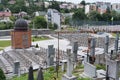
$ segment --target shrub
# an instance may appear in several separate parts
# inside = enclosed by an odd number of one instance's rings
[[[35,47],[38,48],[39,47],[37,43]]]
[[[2,69],[0,69],[0,80],[6,80],[6,78],[4,73]]]

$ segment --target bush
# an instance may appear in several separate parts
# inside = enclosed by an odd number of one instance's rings
[[[38,48],[39,47],[37,43],[35,47]]]
[[[0,80],[6,80],[6,78],[3,71],[2,70],[1,68],[0,71]]]

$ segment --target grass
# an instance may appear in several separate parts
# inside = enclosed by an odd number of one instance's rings
[[[77,31],[77,29],[70,27],[63,29],[62,31],[66,30],[65,31],[67,30],[68,31]]]
[[[4,40],[0,41],[0,49],[4,49],[3,48],[11,45],[11,41],[9,40]]]
[[[115,33],[111,33],[113,37],[116,37],[116,34]]]
[[[116,33],[112,33],[110,34],[114,37],[116,37]]]
[[[35,41],[39,41],[51,39],[50,38],[46,36],[34,37],[36,36],[32,37],[32,41],[34,42]]]
[[[102,65],[98,64],[100,65],[95,65],[97,70],[104,69],[102,70],[106,70],[106,66],[104,65]]]
[[[11,45],[11,41],[9,40],[1,40],[0,43],[0,50],[2,50],[6,47],[10,46]],[[32,37],[32,41],[34,42],[35,41],[47,40],[51,38],[47,37],[48,36],[42,36],[40,37]]]
[[[44,75],[44,80],[55,80],[56,77],[56,80],[61,80],[61,78],[64,73],[60,71],[59,72],[58,79],[56,73],[54,70],[54,67],[52,67],[48,69],[43,71],[44,72],[43,77]],[[9,80],[28,80],[28,74],[24,74],[19,77],[15,76],[11,79]],[[35,71],[34,74],[34,80],[37,80],[37,71]]]
[[[15,76],[11,79],[9,80],[28,80],[28,74],[22,74],[20,77],[16,76]],[[35,70],[34,75],[34,79],[36,80],[37,72]]]
[[[73,75],[78,76],[84,71],[84,66],[79,64],[80,65],[77,65],[75,69],[73,71]]]
[[[87,78],[78,78],[78,80],[91,80],[93,79]]]
[[[61,72],[61,67],[59,67],[59,73],[57,78],[57,74],[56,75],[55,68],[54,67],[50,67],[49,69],[46,70],[43,70],[43,72],[44,74],[43,75],[44,76],[44,80],[62,80],[62,75],[65,74],[66,71],[65,72]],[[28,80],[28,74],[24,74],[19,77],[16,76],[9,80]],[[83,72],[82,69],[83,69],[83,65],[80,65],[80,69],[78,69],[78,67],[75,69],[76,70],[75,72],[73,72],[73,75],[75,75],[75,76],[79,76],[79,74]],[[92,80],[90,78],[79,78],[77,80]],[[37,80],[37,71],[34,72],[34,80]],[[77,72],[76,71],[77,71]]]

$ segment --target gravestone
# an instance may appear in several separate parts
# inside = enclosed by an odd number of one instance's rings
[[[19,61],[15,61],[14,64],[13,73],[15,74],[19,74],[20,72],[20,62]]]
[[[73,60],[72,54],[71,53],[71,49],[67,49],[67,73],[62,76],[62,80],[77,80],[77,77],[73,76],[72,73]]]
[[[77,56],[78,46],[78,42],[74,42],[72,47],[73,55],[74,53],[73,58],[73,59],[76,63],[77,61]]]
[[[115,51],[118,51],[118,47],[119,41],[119,33],[116,34],[115,43]]]
[[[61,64],[61,69],[63,73],[66,69],[65,68],[65,64],[68,62],[65,60],[61,60],[62,66]]]
[[[118,40],[115,39],[115,51],[118,51]]]
[[[105,44],[104,49],[104,53],[108,53],[109,41],[109,36],[106,36],[105,39]]]
[[[119,33],[116,33],[116,39],[119,40]]]
[[[95,64],[106,64],[105,58],[105,54],[99,54],[95,55]]]
[[[28,80],[34,80],[33,71],[33,67],[31,65],[29,68],[28,76]]]
[[[108,77],[110,77],[110,80],[114,80],[112,79],[116,80],[119,80],[119,67],[120,61],[115,60],[117,61],[111,60],[107,60],[106,62],[106,66],[108,66]]]
[[[95,66],[87,62],[85,62],[84,65],[84,75],[89,76],[87,77],[93,78],[97,77],[96,68]]]
[[[92,38],[90,45],[90,56],[94,56],[95,54],[95,50],[96,42],[95,38]]]
[[[55,50],[53,47],[53,45],[48,45],[47,58],[47,65],[49,66],[54,65],[54,62]]]
[[[38,71],[37,80],[44,80],[42,69],[41,67]]]

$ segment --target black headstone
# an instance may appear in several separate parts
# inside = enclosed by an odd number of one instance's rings
[[[29,68],[28,79],[29,80],[34,80],[33,71],[33,67],[31,65]]]
[[[44,80],[43,75],[42,68],[40,68],[38,72],[37,80]]]

